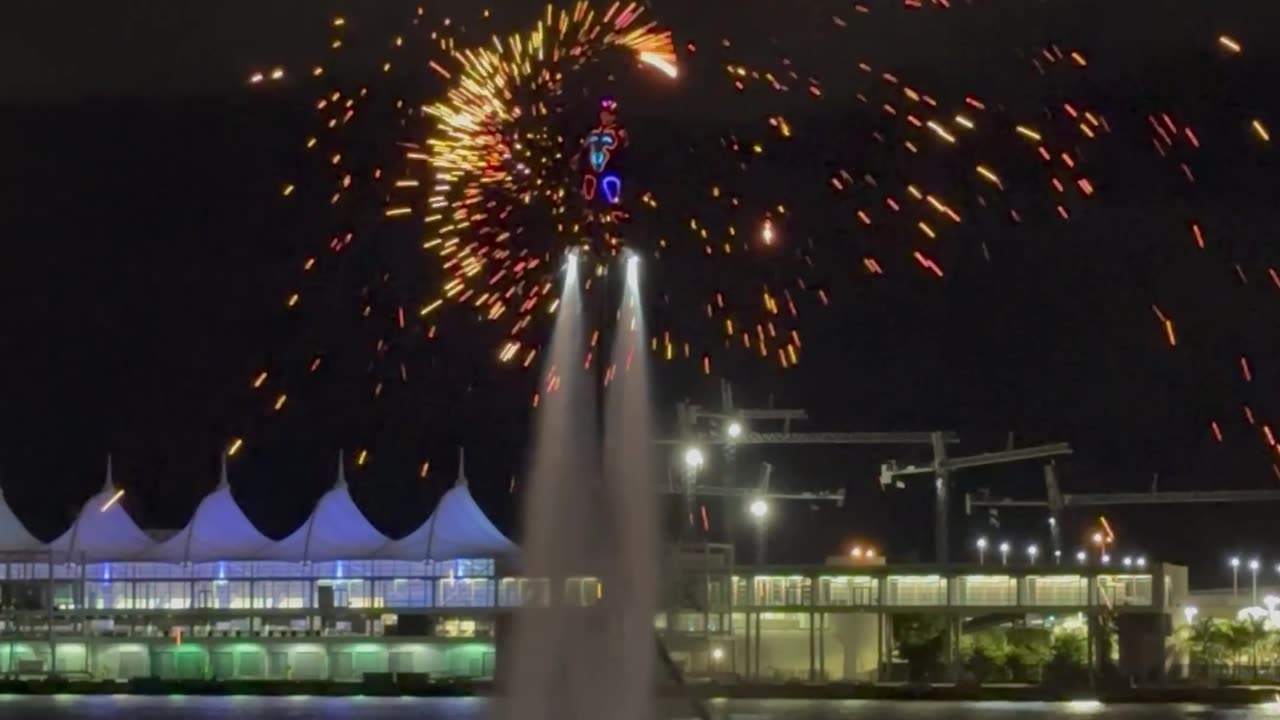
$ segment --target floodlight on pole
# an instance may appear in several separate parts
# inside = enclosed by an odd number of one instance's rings
[[[687,449],[684,454],[684,461],[686,468],[692,471],[697,471],[703,467],[705,460],[703,453],[700,448],[694,446]]]
[[[1081,550],[1076,553],[1076,558],[1079,564],[1083,564],[1087,561],[1087,553],[1083,550]]]
[[[743,434],[744,430],[741,422],[734,420],[729,423],[726,429],[726,435],[731,440],[738,440]]]
[[[1255,608],[1258,604],[1258,574],[1260,566],[1260,561],[1256,558],[1249,560],[1249,567],[1252,577],[1252,603]]]
[[[978,551],[979,565],[984,565],[985,551],[988,545],[987,537],[979,537],[976,542],[976,547]]]
[[[1035,544],[1031,544],[1027,549],[1027,554],[1029,558],[1030,563],[1034,565],[1037,557],[1039,553],[1039,547]]]
[[[1006,541],[1007,542],[1002,542],[998,548],[1001,554],[1001,560],[1002,566],[1007,566],[1007,560],[1008,554],[1010,550],[1010,544]]]
[[[1229,559],[1229,564],[1232,570],[1233,582],[1233,600],[1238,599],[1238,574],[1240,563],[1240,559],[1238,556],[1234,556]]]

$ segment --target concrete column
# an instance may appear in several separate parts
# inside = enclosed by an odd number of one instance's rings
[[[815,660],[816,642],[815,613],[810,610],[808,627],[809,633],[809,659],[808,678],[811,683],[815,680],[816,665]]]

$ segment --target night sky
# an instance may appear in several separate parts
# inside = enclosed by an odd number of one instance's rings
[[[807,312],[804,359],[795,372],[740,357],[717,365],[743,402],[805,407],[815,430],[955,429],[966,453],[1002,448],[1010,431],[1019,443],[1071,441],[1078,454],[1059,463],[1067,492],[1162,489],[1275,488],[1270,456],[1239,410],[1245,402],[1264,418],[1278,412],[1280,294],[1264,270],[1280,264],[1273,228],[1279,166],[1272,150],[1249,142],[1240,117],[1269,117],[1280,130],[1280,105],[1271,89],[1280,70],[1279,5],[1264,0],[972,1],[949,11],[905,11],[898,2],[865,0],[875,11],[835,28],[830,3],[763,0],[730,4],[663,0],[654,13],[684,41],[710,45],[727,35],[766,59],[782,51],[821,74],[829,99],[818,105],[802,94],[776,102],[797,129],[793,153],[814,159],[779,173],[799,221],[793,233],[812,239],[833,307]],[[7,499],[39,535],[52,538],[100,485],[106,456],[112,454],[127,508],[144,526],[179,527],[216,480],[217,455],[231,436],[246,435],[248,449],[230,465],[235,493],[255,522],[275,536],[292,530],[332,481],[338,450],[371,449],[368,466],[347,469],[353,494],[374,523],[392,535],[418,524],[454,478],[454,447],[466,445],[473,493],[500,526],[514,531],[528,423],[530,375],[492,362],[492,330],[461,317],[444,323],[441,340],[411,349],[413,381],[374,401],[369,392],[369,329],[359,316],[363,288],[386,267],[397,269],[390,293],[421,296],[435,281],[415,233],[378,221],[379,205],[360,217],[361,243],[308,289],[305,313],[290,315],[282,307],[302,256],[336,229],[333,217],[280,203],[280,185],[313,172],[301,151],[315,91],[302,80],[265,93],[244,83],[251,71],[276,65],[305,68],[325,57],[331,17],[347,17],[349,51],[334,71],[370,78],[390,35],[408,31],[413,2],[208,3],[172,0],[120,7],[84,2],[24,3],[0,27],[0,101],[6,135],[3,360],[0,366],[0,483]],[[829,157],[867,167],[868,111],[847,93],[861,58],[943,93],[973,93],[1034,113],[1044,98],[1024,54],[1048,41],[1088,51],[1091,72],[1073,90],[1099,100],[1116,132],[1091,161],[1101,197],[1071,222],[971,228],[938,252],[949,272],[942,282],[919,272],[905,252],[883,278],[868,277],[844,239],[851,227],[825,186]],[[932,547],[924,488],[883,496],[875,477],[879,461],[911,452],[876,448],[745,451],[737,462],[745,476],[767,458],[780,485],[797,489],[847,488],[844,508],[787,505],[771,530],[770,552],[778,560],[813,561],[858,539],[877,543],[896,558],[925,558]],[[666,96],[648,80],[623,80],[610,90],[621,100],[636,143],[627,168],[668,196],[692,199],[705,190],[679,169],[681,150],[716,143],[726,128],[760,126],[765,118],[728,109],[721,76],[691,74]],[[1199,506],[1109,511],[1122,550],[1193,565],[1197,584],[1224,582],[1223,557],[1238,551],[1280,562],[1280,545],[1268,531],[1276,506]],[[1146,111],[1163,106],[1193,120],[1205,144],[1192,197],[1156,156],[1142,126]],[[247,382],[261,367],[297,366],[317,347],[327,348],[327,371],[293,389],[285,417],[268,420]],[[715,403],[719,388],[691,362],[661,367],[656,380],[665,425],[679,397]],[[1038,497],[1041,471],[1035,463],[960,475],[960,489]],[[956,543],[979,534],[1046,543],[1042,513],[1003,514],[1001,531],[985,527],[985,517],[956,520]],[[528,26],[539,4],[501,0],[490,3],[497,32]],[[394,137],[374,117],[356,140],[367,153],[395,164]],[[440,89],[422,63],[392,76],[396,91],[425,98]],[[1197,255],[1182,213],[1192,203],[1216,242]],[[1156,302],[1176,319],[1180,344],[1171,350],[1150,308]],[[1247,52],[1226,64],[1213,41],[1222,32],[1241,39]],[[653,283],[687,288],[687,270],[658,267]],[[1069,552],[1097,516],[1068,517]],[[1235,358],[1243,351],[1252,361],[1254,382],[1243,385]],[[741,507],[712,503],[713,524]],[[1218,445],[1208,428],[1217,417],[1228,437]],[[1247,287],[1228,269],[1235,261],[1250,274]],[[416,472],[425,458],[433,463],[426,482]]]

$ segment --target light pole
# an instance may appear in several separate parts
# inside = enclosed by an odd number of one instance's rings
[[[1082,565],[1086,563],[1087,557],[1087,553],[1083,550],[1079,550],[1076,554],[1076,558],[1078,563]]]
[[[979,566],[984,565],[985,551],[988,545],[987,537],[979,537],[976,542],[976,547],[978,552],[979,562]]]
[[[695,494],[698,474],[705,464],[705,457],[703,451],[697,445],[687,447],[683,455],[684,475],[684,485],[683,492],[685,499],[685,509],[687,517],[686,532],[691,532],[695,525],[694,518]]]
[[[1249,560],[1249,567],[1252,577],[1252,605],[1257,608],[1258,604],[1258,586],[1257,582],[1258,578],[1258,573],[1260,566],[1260,561],[1256,558]]]
[[[1053,551],[1054,559],[1054,565],[1060,565],[1061,563],[1062,552],[1060,549],[1056,549]]]
[[[765,561],[765,524],[767,516],[769,512],[769,506],[766,500],[762,498],[757,498],[750,503],[748,510],[755,522],[757,530],[757,565],[763,565]]]
[[[735,420],[729,423],[726,430],[727,437],[731,440],[735,441],[741,438],[744,430],[741,422]]]
[[[1238,573],[1240,562],[1239,556],[1234,556],[1229,559],[1229,564],[1232,570],[1233,580],[1233,601],[1238,599]]]
[[[1002,566],[1007,566],[1007,557],[1010,550],[1010,545],[1007,541],[1000,543],[999,550],[1001,554],[1001,560]]]
[[[1034,565],[1039,552],[1038,546],[1032,543],[1027,549],[1027,554],[1029,558],[1029,564]]]

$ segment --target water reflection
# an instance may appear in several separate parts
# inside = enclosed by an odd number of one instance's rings
[[[257,697],[192,697],[70,696],[36,697],[0,696],[0,712],[5,717],[62,720],[128,717],[132,720],[286,720],[296,719],[375,720],[488,720],[497,716],[498,702],[484,699]],[[1247,720],[1280,717],[1280,704],[1272,703],[1251,707],[1214,708],[1198,705],[1104,705],[1088,702],[1064,703],[980,703],[773,700],[767,701],[716,701],[710,704],[715,720],[1070,720],[1083,717],[1107,720]],[[690,714],[685,703],[671,703],[662,708],[661,720],[687,720]],[[607,708],[601,711],[600,720],[610,720]]]

